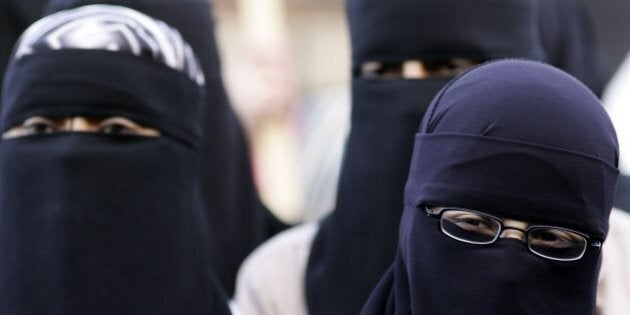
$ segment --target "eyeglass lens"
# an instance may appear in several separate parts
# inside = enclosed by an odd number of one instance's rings
[[[457,240],[468,243],[477,244],[489,244],[494,242],[498,238],[501,231],[501,222],[494,218],[481,214],[465,210],[445,209],[441,213],[440,227],[445,234]],[[585,251],[587,245],[587,241],[583,236],[573,232],[559,228],[547,227],[533,227],[528,230],[528,246],[531,251],[538,255],[548,258],[560,260],[575,260],[581,258]]]
[[[545,257],[554,258],[564,260],[578,259],[584,254],[587,244],[586,239],[582,236],[566,230],[554,228],[534,228],[529,231],[528,245],[531,251]]]

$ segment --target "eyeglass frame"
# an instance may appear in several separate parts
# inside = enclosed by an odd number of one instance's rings
[[[480,211],[465,208],[453,207],[440,207],[439,212],[434,211],[429,205],[420,205],[424,207],[425,213],[428,217],[437,221],[437,226],[441,233],[457,241],[469,244],[478,245],[491,245],[497,242],[503,232],[510,229],[522,232],[525,236],[525,240],[526,246],[529,252],[537,256],[547,259],[557,261],[566,262],[579,261],[585,254],[587,249],[591,246],[597,248],[598,251],[601,251],[603,242],[601,240],[595,239],[584,233],[567,228],[548,225],[529,225],[524,229],[514,227],[504,226],[503,219],[497,217]],[[466,240],[450,234],[443,229],[441,224],[442,214],[446,211],[451,210],[464,211],[491,218],[499,223],[499,230],[494,237],[492,241],[483,243]],[[557,258],[541,254],[532,249],[529,240],[531,230],[538,228],[549,228],[561,230],[577,234],[585,239],[586,244],[580,256],[576,258],[566,259]]]

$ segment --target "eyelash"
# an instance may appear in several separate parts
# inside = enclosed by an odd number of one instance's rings
[[[37,118],[30,121],[28,120],[25,122],[23,127],[24,135],[48,134],[60,131],[58,127],[53,121],[43,118]]]
[[[111,118],[99,123],[98,131],[105,134],[110,134],[133,135],[138,135],[139,133],[138,131],[141,127],[131,121],[125,120],[122,118],[114,117],[116,118]]]

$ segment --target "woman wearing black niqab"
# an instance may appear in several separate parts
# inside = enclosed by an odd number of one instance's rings
[[[18,44],[5,77],[0,120],[3,136],[0,149],[0,314],[229,314],[224,294],[215,282],[209,263],[210,255],[217,255],[209,249],[208,227],[199,188],[197,163],[201,134],[199,118],[203,105],[204,76],[190,48],[176,30],[139,12],[117,6],[95,5],[57,13],[42,19],[27,30]],[[95,125],[93,132],[76,132],[78,126],[55,123],[81,117]],[[157,131],[151,136],[136,134],[128,127],[136,124]],[[132,120],[134,124],[110,122]]]
[[[105,3],[129,7],[161,20],[176,28],[189,43],[200,60],[206,79],[206,105],[202,113],[202,137],[200,143],[200,172],[202,195],[206,208],[211,237],[211,245],[213,252],[222,253],[211,257],[211,263],[222,285],[230,294],[233,290],[237,270],[244,258],[258,245],[287,226],[275,217],[261,202],[254,185],[246,141],[242,128],[227,98],[221,76],[221,67],[215,40],[211,3],[207,0],[181,0],[175,1],[153,0],[51,0],[47,8],[48,13],[88,4]]]
[[[601,259],[600,247],[606,236],[617,176],[618,148],[614,128],[597,97],[576,79],[555,68],[537,62],[509,60],[489,63],[465,73],[447,85],[434,99],[416,137],[410,172],[405,191],[405,207],[401,221],[397,257],[364,308],[364,314],[594,314],[598,271]]]

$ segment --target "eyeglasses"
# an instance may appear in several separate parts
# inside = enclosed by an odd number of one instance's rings
[[[471,244],[486,245],[496,242],[503,231],[510,229],[521,231],[526,235],[526,241],[528,249],[531,253],[547,259],[559,261],[575,261],[581,259],[589,245],[601,250],[602,242],[597,240],[590,240],[589,236],[577,231],[559,227],[539,225],[532,225],[524,229],[504,226],[501,219],[473,210],[450,207],[442,208],[434,208],[425,206],[426,214],[430,217],[439,221],[439,227],[442,233],[458,241]]]

